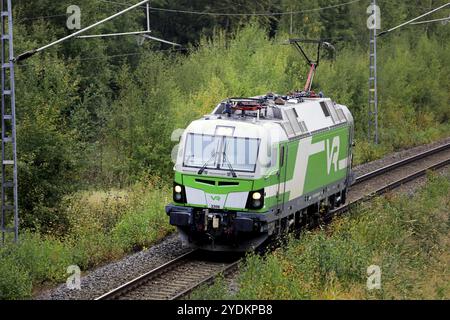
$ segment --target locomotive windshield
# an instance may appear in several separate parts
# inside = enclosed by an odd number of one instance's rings
[[[204,168],[219,170],[230,170],[230,164],[233,171],[254,172],[256,167],[260,139],[254,138],[211,135],[188,133],[186,140],[186,144],[183,165],[187,167]]]

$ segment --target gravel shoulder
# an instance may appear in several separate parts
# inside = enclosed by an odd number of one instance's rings
[[[120,260],[88,272],[84,273],[81,279],[81,290],[69,290],[64,283],[57,287],[45,291],[37,295],[34,299],[43,300],[80,300],[93,299],[138,276],[167,262],[188,251],[189,249],[183,246],[177,234],[172,234],[151,248],[130,255]],[[392,153],[381,159],[358,166],[353,169],[356,177],[418,153],[441,145],[450,142],[450,137],[427,145],[420,146],[410,149]],[[402,187],[399,191],[413,192],[426,181],[426,178],[421,178]],[[443,169],[439,172],[448,172],[448,169]]]

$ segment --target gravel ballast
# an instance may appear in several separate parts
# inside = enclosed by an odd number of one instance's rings
[[[177,235],[173,234],[165,238],[161,242],[150,248],[128,256],[118,261],[106,265],[86,273],[81,280],[81,290],[69,290],[65,284],[38,294],[34,299],[53,299],[57,300],[64,299],[93,299],[136,277],[157,267],[187,252],[189,248],[183,246]],[[450,137],[431,144],[420,146],[410,149],[392,153],[381,159],[358,166],[353,169],[356,177],[393,163],[405,158],[446,143],[450,142]],[[412,192],[419,186],[423,184],[426,179],[421,177],[417,182],[413,181],[401,188],[405,191]],[[448,170],[441,170],[438,172],[448,172]]]

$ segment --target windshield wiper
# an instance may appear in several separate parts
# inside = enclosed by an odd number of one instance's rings
[[[228,167],[234,178],[238,177],[231,163],[228,159],[225,152],[227,143],[225,143],[223,151],[223,160],[226,161]],[[216,150],[211,156],[204,164],[199,170],[198,173],[199,175],[203,174],[203,173],[210,162],[211,160],[215,158],[218,152]]]
[[[235,170],[233,168],[231,163],[228,159],[226,155],[226,150],[225,152],[227,144],[225,143],[223,151],[223,160],[225,160],[227,162],[229,169],[231,172],[233,177],[236,178],[237,176]]]
[[[211,156],[204,164],[199,170],[198,173],[200,175],[203,173],[207,166],[210,161],[216,157],[217,152],[218,151],[214,152]]]

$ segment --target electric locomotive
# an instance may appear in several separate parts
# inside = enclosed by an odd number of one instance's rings
[[[353,179],[351,168],[354,123],[352,115],[347,107],[311,90],[311,82],[318,64],[318,59],[314,62],[309,60],[311,68],[304,90],[286,95],[270,94],[248,98],[229,98],[218,104],[212,113],[192,122],[186,129],[181,138],[174,168],[173,202],[165,207],[171,224],[178,227],[181,238],[192,247],[215,251],[247,251],[258,247],[269,238],[283,234],[304,223],[305,219],[343,204]]]

